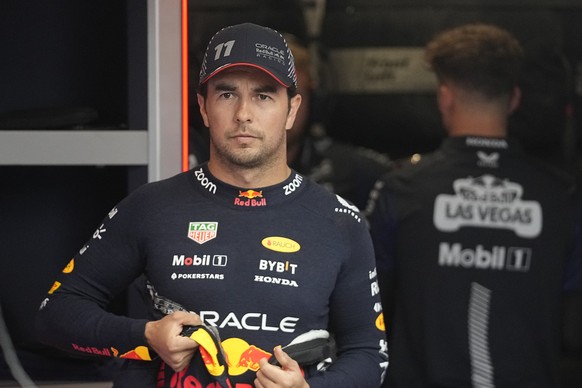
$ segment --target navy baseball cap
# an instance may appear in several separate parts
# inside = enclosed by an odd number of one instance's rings
[[[282,85],[288,88],[292,86],[297,87],[297,79],[295,71],[294,59],[286,41],[280,33],[273,29],[250,23],[244,23],[223,28],[212,37],[206,49],[199,76],[199,85],[206,83],[209,79],[223,70],[236,66],[248,66],[257,68],[267,73]]]

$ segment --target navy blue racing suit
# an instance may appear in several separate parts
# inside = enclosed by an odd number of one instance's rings
[[[471,137],[447,138],[439,149],[386,175],[379,181],[368,208],[382,291],[395,290],[389,295],[383,294],[385,304],[394,299],[394,316],[387,319],[390,355],[386,386],[407,388],[424,387],[482,387],[541,388],[556,387],[558,382],[560,295],[564,281],[564,270],[573,238],[572,182],[546,165],[535,161],[524,154],[518,144],[506,139]]]
[[[310,368],[304,371],[311,387],[378,387],[387,365],[387,349],[372,244],[366,224],[354,206],[294,171],[282,184],[250,190],[231,186],[213,178],[205,164],[169,179],[144,185],[132,193],[111,211],[87,243],[67,266],[42,304],[37,321],[38,334],[45,343],[77,353],[109,356],[132,359],[116,385],[148,387],[213,386],[214,381],[198,351],[187,371],[176,373],[158,360],[144,339],[145,319],[135,319],[105,313],[106,305],[142,273],[156,293],[198,314],[206,324],[217,327],[228,359],[232,388],[252,386],[260,359],[269,356],[275,346],[287,344],[300,334],[315,329],[328,330],[337,342],[337,360],[324,371]],[[149,319],[159,319],[162,315],[149,300]]]

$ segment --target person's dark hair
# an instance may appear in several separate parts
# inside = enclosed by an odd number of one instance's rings
[[[290,99],[297,95],[298,91],[297,92],[297,87],[293,86],[291,86],[287,88],[287,94],[289,98]]]
[[[497,26],[480,23],[476,23],[458,27],[439,33],[427,44],[425,52],[425,60],[436,75],[440,82],[451,82],[462,88],[479,92],[488,98],[492,98],[509,94],[518,83],[524,56],[523,50],[518,40],[507,31]]]
[[[196,92],[204,97],[205,100],[207,98],[207,94],[208,90],[207,83],[206,83],[199,85],[199,86]]]

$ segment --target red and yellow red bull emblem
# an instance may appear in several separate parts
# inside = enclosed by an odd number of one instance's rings
[[[272,354],[254,345],[252,345],[240,338],[229,338],[221,342],[221,346],[228,369],[227,371],[219,362],[216,353],[218,350],[214,341],[202,330],[198,330],[189,337],[195,339],[200,345],[199,349],[204,363],[207,369],[211,375],[225,377],[226,383],[219,384],[218,382],[209,384],[204,387],[209,388],[216,388],[220,387],[233,388],[252,388],[253,385],[238,382],[232,383],[230,378],[234,376],[240,376],[250,371],[257,372],[260,368],[260,359],[270,359]],[[170,371],[170,384],[171,388],[200,387],[205,386],[194,376],[189,374],[187,370],[179,372]],[[161,371],[157,378],[161,387],[166,379],[166,366],[163,363]],[[226,371],[228,376],[224,376]]]
[[[263,197],[262,193],[262,189],[261,191],[257,191],[250,189],[251,190],[241,191],[239,189],[239,197],[242,197],[250,199],[257,198],[261,198]]]
[[[236,376],[244,374],[248,370],[255,372],[259,370],[259,361],[264,358],[268,359],[272,354],[254,345],[251,345],[244,340],[239,338],[230,338],[222,341],[222,347],[227,357],[228,369],[228,374],[232,376]]]
[[[239,190],[239,195],[234,200],[234,204],[240,206],[252,207],[261,206],[266,206],[266,198],[264,198],[262,190],[258,191],[251,189],[244,191]]]

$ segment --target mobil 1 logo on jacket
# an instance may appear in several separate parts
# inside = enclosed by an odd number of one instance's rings
[[[433,221],[437,229],[444,232],[453,232],[468,226],[474,227],[512,230],[517,235],[523,238],[536,238],[541,233],[542,225],[542,208],[538,202],[523,200],[523,188],[520,184],[486,174],[479,177],[470,177],[457,179],[453,183],[454,194],[441,194],[436,197],[434,205]]]

